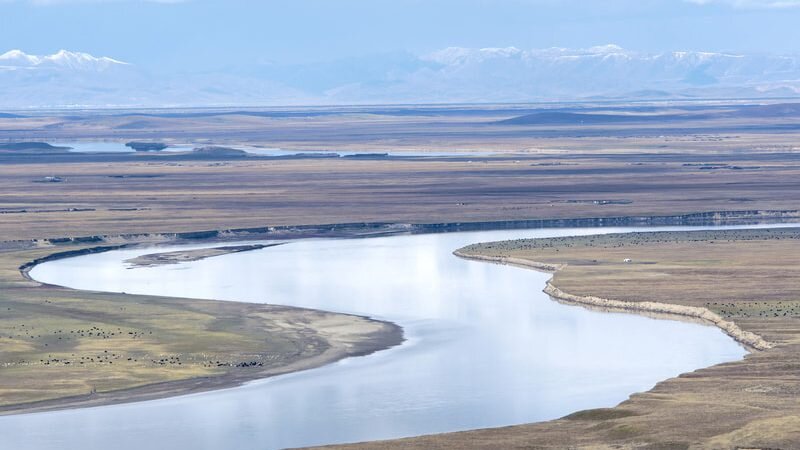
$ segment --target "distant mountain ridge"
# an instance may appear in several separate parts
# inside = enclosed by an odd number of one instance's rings
[[[613,44],[587,49],[567,49],[561,48],[522,50],[513,47],[476,49],[450,48],[429,54],[425,59],[441,63],[451,77],[460,80],[462,86],[474,81],[493,80],[498,83],[521,88],[528,94],[540,98],[571,98],[595,96],[624,96],[639,92],[660,92],[670,95],[703,96],[705,90],[711,93],[716,89],[738,89],[750,96],[777,90],[789,95],[800,93],[800,56],[772,55],[744,55],[724,53],[678,51],[661,53],[645,53],[626,50]]]
[[[0,108],[72,106],[169,106],[434,103],[561,101],[586,100],[791,97],[800,96],[800,56],[686,51],[650,53],[627,50],[615,45],[604,45],[585,49],[550,48],[541,49],[449,47],[421,56],[404,53],[395,53],[300,65],[265,64],[245,62],[236,67],[204,72],[164,73],[109,57],[65,50],[49,55],[30,55],[18,49],[0,54]]]
[[[109,57],[96,57],[87,53],[73,52],[65,50],[61,50],[51,55],[34,55],[28,54],[20,50],[10,50],[0,56],[0,70],[44,69],[48,68],[78,70],[86,70],[103,71],[115,66],[124,66],[129,64]]]

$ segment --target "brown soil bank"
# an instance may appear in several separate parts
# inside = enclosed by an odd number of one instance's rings
[[[25,262],[45,258],[54,251],[50,249],[0,250],[0,414],[26,412],[135,401],[234,386],[246,381],[318,366],[346,357],[367,354],[402,342],[402,330],[396,325],[363,317],[282,306],[78,291],[40,284],[24,278],[18,269]],[[60,250],[79,252],[90,249],[85,244],[60,246]]]
[[[472,245],[460,250],[467,257],[512,258],[508,262],[548,269],[557,269],[551,284],[568,300],[591,297],[633,304],[656,302],[682,308],[702,308],[771,344],[771,349],[756,350],[741,361],[722,364],[663,381],[649,392],[637,394],[614,408],[584,411],[550,422],[365,444],[364,448],[521,448],[722,449],[747,448],[800,449],[800,282],[800,229],[638,233],[631,234],[513,241]]]

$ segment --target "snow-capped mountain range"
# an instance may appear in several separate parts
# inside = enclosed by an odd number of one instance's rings
[[[573,98],[595,96],[624,96],[641,91],[660,91],[672,95],[714,96],[714,92],[723,89],[729,91],[739,90],[746,96],[781,92],[788,95],[800,93],[800,55],[749,55],[722,53],[677,51],[661,53],[645,53],[626,50],[616,45],[607,45],[585,49],[572,49],[558,48],[527,50],[512,48],[486,48],[480,49],[448,48],[433,53],[422,58],[442,65],[440,76],[464,88],[473,83],[492,80],[495,86],[506,86],[509,90],[519,88],[529,95],[539,98]],[[472,90],[479,89],[478,84],[472,84]]]
[[[235,105],[469,102],[512,102],[609,98],[670,98],[779,97],[800,96],[800,55],[743,54],[684,51],[657,53],[635,52],[612,44],[584,49],[551,48],[526,50],[515,48],[447,48],[420,56],[403,53],[386,54],[315,64],[291,65],[246,63],[210,72],[165,73],[111,58],[63,50],[51,55],[31,55],[19,50],[12,50],[0,55],[0,109],[48,106],[98,106]]]
[[[57,69],[104,71],[115,66],[124,66],[129,64],[107,57],[96,57],[87,53],[73,52],[65,50],[61,50],[51,55],[31,55],[19,50],[10,50],[0,56],[0,70],[48,69],[46,68]]]

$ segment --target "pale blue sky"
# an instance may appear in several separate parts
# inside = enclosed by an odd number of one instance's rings
[[[255,61],[284,64],[329,60],[382,53],[403,52],[422,54],[448,46],[540,48],[554,46],[578,48],[613,43],[638,51],[694,50],[783,53],[797,53],[800,40],[800,0],[630,0],[582,1],[551,0],[191,0],[184,1],[104,0],[0,0],[0,52],[15,48],[36,54],[52,53],[62,48],[117,58],[150,69],[159,68],[197,70],[212,69]]]

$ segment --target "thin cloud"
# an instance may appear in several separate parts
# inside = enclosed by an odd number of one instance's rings
[[[151,3],[170,4],[187,3],[193,0],[0,0],[0,4],[5,3],[24,3],[37,6],[44,6],[61,5],[96,3],[94,4],[105,3]]]
[[[702,5],[722,5],[740,9],[775,9],[800,7],[800,0],[683,0],[687,2]]]

